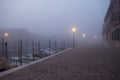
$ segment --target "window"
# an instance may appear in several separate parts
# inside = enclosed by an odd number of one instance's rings
[[[117,40],[118,42],[119,38],[119,28],[117,28],[116,30],[117,36],[116,34]]]
[[[120,40],[120,26],[119,28],[119,42]]]
[[[115,37],[116,39],[115,31],[113,31],[112,34],[112,40],[115,41],[116,40]]]
[[[114,32],[112,32],[112,40],[114,40]]]
[[[115,35],[114,33],[115,39],[116,42],[117,38],[117,30],[115,30]]]
[[[114,30],[114,42],[116,39],[116,32]]]

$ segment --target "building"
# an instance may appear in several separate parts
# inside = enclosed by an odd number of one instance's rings
[[[104,39],[105,41],[105,45],[112,47],[120,47],[120,0],[111,0],[110,3],[108,10],[104,19],[103,32]]]

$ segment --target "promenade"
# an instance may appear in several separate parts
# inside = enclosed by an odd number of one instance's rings
[[[71,49],[63,53],[47,59],[40,62],[38,62],[33,65],[31,65],[25,68],[10,74],[2,77],[1,76],[0,80],[120,80],[120,53],[118,49],[109,48],[99,47],[85,47],[83,48],[79,48]]]

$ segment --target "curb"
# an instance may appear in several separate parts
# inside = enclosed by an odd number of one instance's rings
[[[8,70],[3,72],[0,72],[0,77],[2,77],[17,71],[32,65],[37,63],[40,62],[41,62],[48,59],[63,53],[64,52],[65,52],[71,49],[72,48],[69,48],[65,50],[52,55],[41,59],[39,60],[37,60],[33,62],[31,62],[27,64],[14,68]]]

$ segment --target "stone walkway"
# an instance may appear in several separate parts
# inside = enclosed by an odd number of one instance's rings
[[[33,65],[29,66],[28,67],[13,73],[8,75],[1,78],[0,79],[1,80],[120,80],[120,52],[117,50],[108,48],[96,47],[93,47],[89,48],[79,48],[73,49],[63,53],[63,54],[58,55],[48,59],[41,62],[39,62]]]

